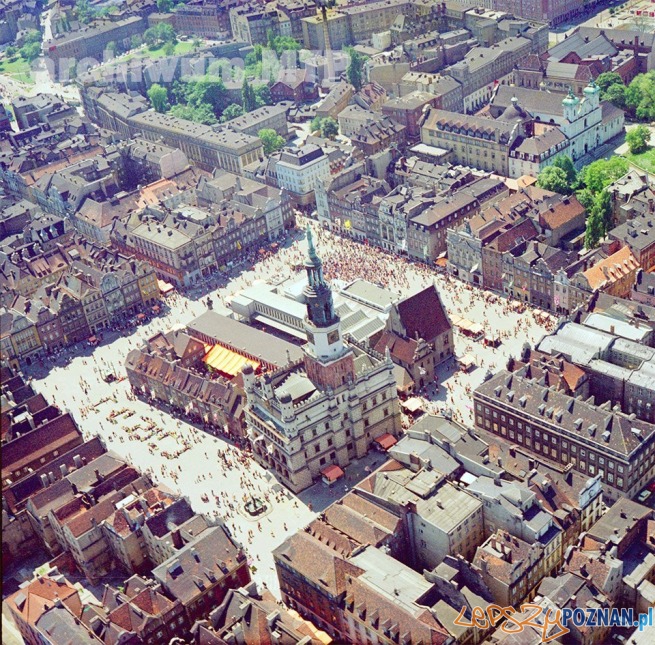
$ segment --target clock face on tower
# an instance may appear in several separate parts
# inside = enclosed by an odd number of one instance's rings
[[[334,330],[328,333],[328,343],[331,344],[335,343],[339,341],[339,334],[338,330]]]

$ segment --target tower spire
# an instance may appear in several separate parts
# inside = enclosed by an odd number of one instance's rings
[[[322,264],[322,263],[316,252],[313,242],[313,237],[310,226],[308,224],[306,231],[306,236],[308,244],[308,258],[313,264],[318,265]]]
[[[318,327],[327,327],[339,321],[334,309],[331,290],[324,278],[322,262],[315,249],[311,230],[308,226],[306,233],[308,245],[308,253],[305,263],[308,283],[304,291],[306,299],[309,320]]]

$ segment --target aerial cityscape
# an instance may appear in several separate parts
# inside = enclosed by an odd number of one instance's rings
[[[0,0],[0,336],[2,515],[2,645],[542,645],[653,645],[655,641],[655,0]]]

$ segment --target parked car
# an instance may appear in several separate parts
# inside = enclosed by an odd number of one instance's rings
[[[652,494],[650,490],[646,489],[639,494],[639,495],[637,499],[638,502],[643,503],[648,500],[651,495]]]

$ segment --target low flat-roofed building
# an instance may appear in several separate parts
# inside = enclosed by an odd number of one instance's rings
[[[301,360],[303,355],[301,350],[298,346],[282,340],[236,320],[210,310],[200,316],[187,325],[186,329],[191,336],[211,345],[221,345],[257,362],[267,369],[275,369],[283,367]]]
[[[268,105],[264,106],[225,122],[225,126],[230,128],[236,131],[257,136],[260,130],[265,129],[272,129],[279,135],[284,137],[288,136],[287,116],[289,109],[287,105]]]
[[[392,460],[375,473],[358,485],[358,490],[374,501],[379,500],[399,508],[404,508],[416,517],[410,524],[411,549],[415,566],[431,569],[438,565],[447,555],[460,554],[471,557],[483,539],[483,522],[482,503],[474,496],[461,490],[445,480],[444,475],[437,471],[423,468],[416,473]]]
[[[621,559],[635,542],[645,543],[648,520],[653,520],[653,510],[643,505],[626,498],[621,498],[596,521],[586,532],[583,547],[588,548],[595,543],[606,546],[608,549],[617,546],[617,557]]]
[[[252,285],[238,292],[229,299],[228,306],[240,320],[267,326],[286,335],[304,341],[306,337],[304,329],[304,320],[306,313],[305,299],[302,293],[305,281],[291,279],[282,282]],[[390,303],[400,296],[363,280],[358,280],[335,292],[335,306],[342,320],[343,331],[358,341],[364,341],[383,331]]]

